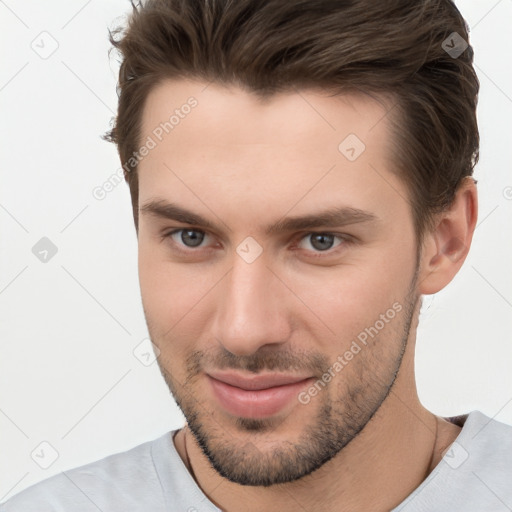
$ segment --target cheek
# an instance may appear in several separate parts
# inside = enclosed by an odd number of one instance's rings
[[[363,263],[332,268],[328,272],[297,279],[297,286],[291,287],[309,308],[304,311],[310,325],[312,320],[324,334],[320,335],[318,330],[316,337],[319,343],[324,340],[324,350],[340,350],[361,332],[372,326],[391,309],[386,318],[395,317],[395,310],[405,307],[404,301],[407,295],[414,272],[414,261],[406,251],[405,253],[378,250],[378,257],[373,257]]]
[[[172,322],[174,317],[178,317],[181,310],[187,307],[194,297],[194,289],[197,281],[185,265],[178,265],[170,261],[165,250],[165,241],[157,243],[143,232],[139,236],[138,259],[138,270],[142,299],[147,313],[162,320],[167,317],[167,322]]]
[[[208,300],[208,296],[217,281],[222,277],[222,273],[216,272],[212,275],[212,268],[208,269],[197,265],[176,264],[167,260],[163,251],[154,247],[146,247],[140,244],[139,249],[139,279],[142,300],[146,319],[152,340],[159,348],[167,361],[174,360],[181,360],[189,354],[192,350],[197,349],[198,341],[204,336],[205,324],[207,317],[204,313],[204,307]],[[167,357],[170,352],[173,358]]]
[[[141,294],[145,316],[151,340],[159,349],[159,365],[171,374],[175,386],[179,387],[186,379],[184,362],[195,347],[198,337],[197,328],[199,322],[191,322],[193,307],[197,302],[197,295],[194,282],[189,282],[186,276],[173,265],[160,261],[150,251],[146,252],[142,250],[139,254],[139,275]]]

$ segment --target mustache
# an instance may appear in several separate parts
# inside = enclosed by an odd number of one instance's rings
[[[329,366],[329,361],[325,355],[319,353],[303,352],[304,351],[294,352],[267,347],[262,347],[253,354],[240,356],[232,353],[221,346],[214,350],[206,351],[193,351],[186,360],[187,372],[190,378],[207,369],[225,370],[223,369],[242,370],[257,373],[265,371],[301,372],[305,371],[315,375],[322,375]]]

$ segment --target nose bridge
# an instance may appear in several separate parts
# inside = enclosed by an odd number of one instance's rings
[[[219,291],[217,302],[215,328],[215,336],[227,350],[238,355],[247,355],[255,352],[263,345],[284,343],[289,335],[286,312],[284,310],[284,301],[279,299],[280,292],[274,274],[267,268],[265,258],[261,256],[250,262],[242,256],[234,254],[232,268]]]

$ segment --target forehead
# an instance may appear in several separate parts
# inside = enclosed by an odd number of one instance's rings
[[[363,140],[373,141],[386,131],[385,118],[392,105],[390,99],[381,95],[372,97],[366,94],[340,94],[333,96],[320,89],[310,89],[281,92],[262,98],[255,93],[232,86],[188,80],[167,80],[160,83],[151,90],[146,100],[142,120],[142,133],[150,133],[175,115],[171,122],[172,127],[161,135],[165,136],[172,132],[172,140],[177,144],[189,135],[183,125],[202,135],[208,133],[206,144],[221,144],[229,138],[229,144],[275,144],[284,145],[298,141],[309,142],[313,145],[323,140],[326,145],[336,141],[350,130]],[[277,133],[280,140],[274,139]],[[190,103],[196,104],[189,108]]]
[[[378,206],[406,195],[403,185],[391,174],[390,139],[387,114],[390,109],[389,101],[360,94],[330,95],[325,91],[313,89],[279,93],[263,100],[252,93],[239,88],[185,80],[168,80],[155,87],[148,96],[143,113],[140,141],[144,144],[151,139],[152,148],[139,163],[139,204],[150,198],[167,198],[173,202],[183,200],[206,213],[205,205],[215,204],[234,220],[237,212],[251,209],[276,214],[294,207],[298,215],[321,202],[326,206],[369,207]],[[365,204],[350,204],[352,197]]]

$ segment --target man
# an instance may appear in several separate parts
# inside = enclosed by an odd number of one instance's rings
[[[414,374],[414,347],[422,295],[439,292],[454,278],[469,251],[477,217],[477,193],[472,173],[479,154],[475,108],[478,89],[465,23],[450,0],[394,1],[383,4],[371,1],[151,0],[134,11],[126,30],[110,40],[123,56],[119,80],[119,108],[115,126],[107,138],[117,144],[131,195],[139,248],[139,275],[145,315],[162,374],[187,420],[186,426],[128,451],[55,476],[28,489],[1,506],[0,510],[289,511],[376,511],[505,510],[512,507],[512,428],[475,411],[455,418],[441,418],[424,409],[417,396]]]

